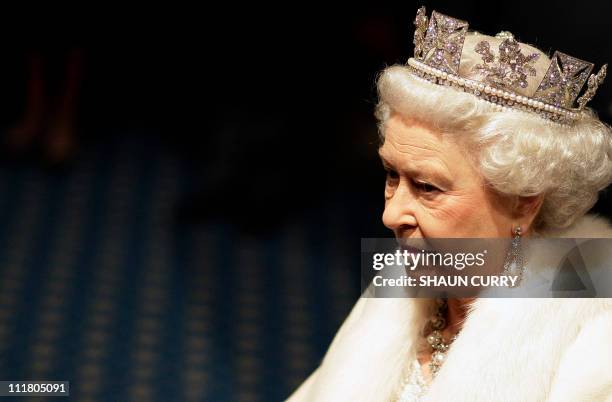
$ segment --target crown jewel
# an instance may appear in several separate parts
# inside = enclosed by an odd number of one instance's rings
[[[504,88],[526,88],[528,85],[527,76],[536,76],[536,71],[532,64],[539,58],[539,53],[533,53],[527,56],[523,55],[517,41],[512,38],[505,38],[499,46],[499,55],[497,59],[491,51],[489,42],[485,41],[479,42],[475,48],[476,52],[481,55],[483,63],[476,65],[474,69],[484,77],[484,81],[494,86]]]
[[[448,73],[456,73],[459,67],[462,48],[468,26],[466,22],[448,17],[434,11],[428,25],[422,48],[423,54],[423,59],[426,63],[436,67]]]
[[[479,41],[473,50],[481,56],[481,63],[474,66],[472,70],[479,78],[469,79],[459,75],[461,56],[468,27],[467,22],[433,11],[429,20],[424,6],[417,11],[414,36],[414,57],[407,61],[412,72],[423,78],[440,85],[451,86],[482,98],[503,108],[508,107],[537,113],[541,116],[556,122],[568,124],[578,119],[587,102],[591,100],[606,76],[607,65],[604,65],[598,73],[590,75],[594,65],[558,51],[554,53],[549,66],[535,91],[529,96],[520,95],[529,85],[528,78],[537,80],[537,71],[534,65],[539,59],[540,53],[524,54],[520,44],[509,31],[503,31],[497,34],[496,38],[502,39],[495,56],[488,41]],[[578,107],[574,107],[575,101],[586,81],[589,89],[577,100]]]
[[[586,82],[594,64],[583,61],[560,52],[556,51],[553,56],[551,63],[543,79],[533,97],[544,102],[552,104],[560,107],[571,108],[573,103],[584,84]]]

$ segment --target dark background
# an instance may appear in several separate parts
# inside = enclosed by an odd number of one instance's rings
[[[253,227],[269,226],[332,195],[353,195],[373,206],[360,219],[369,231],[378,225],[380,177],[375,169],[377,136],[372,112],[375,100],[375,75],[385,66],[405,62],[412,53],[413,17],[418,4],[409,2],[401,4],[383,3],[345,6],[317,3],[293,5],[218,3],[202,9],[185,6],[134,7],[50,10],[48,14],[6,13],[3,40],[9,49],[4,65],[3,114],[7,124],[22,112],[23,80],[15,79],[24,73],[20,58],[24,49],[42,48],[56,66],[65,50],[75,46],[85,51],[84,79],[79,111],[80,135],[84,140],[105,141],[118,127],[159,137],[199,169],[207,194],[199,205],[211,215]],[[466,1],[425,4],[471,23],[471,27],[490,34],[509,29],[520,39],[551,53],[558,50],[595,63],[596,70],[612,55],[606,17],[609,5],[585,2],[566,3],[522,2],[483,3]],[[610,118],[610,85],[604,85],[590,105],[600,112],[603,119]],[[238,203],[249,203],[248,213]],[[286,196],[288,186],[292,189],[290,201]]]
[[[0,307],[1,379],[70,379],[75,400],[164,400],[278,400],[287,396],[315,367],[359,292],[359,238],[390,235],[381,224],[383,173],[376,155],[378,140],[374,115],[376,74],[386,66],[405,62],[412,54],[413,19],[420,3],[337,4],[311,3],[270,4],[202,3],[198,7],[175,4],[122,5],[56,9],[4,10],[0,17],[0,46],[5,50],[0,68],[0,122],[6,130],[18,121],[24,110],[27,73],[25,53],[39,50],[45,57],[50,86],[61,86],[63,56],[74,47],[83,51],[83,80],[77,109],[79,154],[61,169],[51,169],[35,155],[24,160],[7,157],[0,171],[2,218],[0,257],[5,296]],[[432,9],[470,22],[471,28],[490,34],[509,29],[517,38],[551,53],[556,49],[599,65],[612,59],[608,3],[570,2],[427,2],[428,15]],[[612,121],[612,85],[605,83],[591,104],[605,121]],[[48,311],[57,318],[52,336],[44,337]],[[594,210],[609,216],[609,197],[604,195]],[[113,312],[95,319],[98,302]],[[47,288],[54,281],[66,284],[60,290]],[[163,306],[162,312],[143,309],[147,305]]]

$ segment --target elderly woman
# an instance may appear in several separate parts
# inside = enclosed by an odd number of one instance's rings
[[[405,66],[392,66],[383,71],[378,81],[379,103],[377,110],[382,141],[379,153],[387,173],[383,221],[398,239],[457,238],[595,238],[612,237],[612,229],[604,219],[586,214],[602,191],[612,180],[612,131],[585,106],[605,77],[605,68],[590,76],[593,65],[557,51],[551,58],[535,48],[519,42],[507,31],[492,37],[468,30],[468,23],[434,12],[429,19],[421,7],[415,21],[415,55]],[[361,297],[341,327],[320,366],[288,400],[292,401],[450,401],[454,402],[531,401],[612,401],[612,303],[611,299],[496,298],[434,299]],[[444,318],[434,338],[423,331],[431,315]],[[542,269],[525,254],[523,271]],[[578,98],[585,82],[588,88]]]

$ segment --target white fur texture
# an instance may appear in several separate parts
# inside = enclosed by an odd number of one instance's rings
[[[495,299],[479,298],[471,307],[460,335],[448,353],[447,359],[423,402],[612,402],[612,299]],[[290,398],[290,402],[312,401],[317,402],[374,402],[395,400],[409,362],[414,355],[416,342],[420,340],[418,332],[434,306],[431,299],[378,299],[361,297],[337,334],[320,366]],[[549,237],[612,237],[612,228],[604,219],[586,215],[569,228],[544,234]],[[558,256],[551,256],[550,261],[556,261]]]

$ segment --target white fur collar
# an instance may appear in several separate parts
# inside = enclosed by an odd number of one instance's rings
[[[559,401],[612,401],[612,375],[612,299],[495,299],[479,298],[472,306],[459,337],[449,352],[445,363],[423,402]],[[389,299],[361,298],[337,334],[321,365],[289,400],[293,402],[302,401],[330,402],[349,401],[395,401],[409,362],[414,355],[416,342],[420,339],[418,332],[434,307],[431,299]],[[587,214],[568,229],[543,233],[543,237],[612,237],[612,227],[603,219]]]

